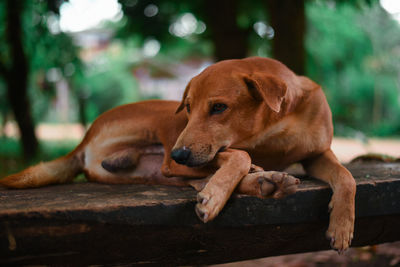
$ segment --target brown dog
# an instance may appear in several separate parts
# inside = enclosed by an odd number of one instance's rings
[[[191,80],[186,89],[181,103],[170,101],[148,101],[119,107],[105,113],[95,121],[82,142],[76,149],[65,157],[31,167],[17,174],[6,177],[1,182],[4,186],[17,188],[34,187],[71,181],[78,173],[84,172],[89,180],[106,183],[131,183],[191,185],[199,190],[196,212],[204,222],[213,219],[223,207],[235,188],[238,192],[263,197],[280,197],[295,192],[298,180],[284,173],[276,172],[266,172],[255,166],[251,172],[251,162],[267,170],[281,170],[295,162],[302,163],[307,173],[330,184],[334,192],[330,204],[331,214],[328,232],[333,248],[342,251],[348,248],[353,236],[355,185],[353,177],[337,160],[330,148],[333,131],[331,112],[320,86],[305,77],[296,75],[280,62],[263,58],[248,58],[241,60],[228,60],[212,65]]]

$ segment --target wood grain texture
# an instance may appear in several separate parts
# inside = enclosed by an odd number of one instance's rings
[[[328,223],[327,206],[332,192],[327,185],[304,176],[299,191],[295,194],[284,199],[278,200],[271,199],[263,200],[253,197],[237,195],[231,198],[222,212],[213,222],[203,224],[196,216],[194,211],[196,192],[190,188],[181,188],[161,186],[129,185],[105,185],[88,183],[53,186],[38,189],[18,190],[0,189],[0,265],[43,264],[85,265],[92,264],[152,264],[177,265],[218,263],[300,252],[328,249],[329,243],[324,236]],[[355,246],[367,245],[400,240],[400,184],[400,163],[358,163],[347,166],[357,179]]]

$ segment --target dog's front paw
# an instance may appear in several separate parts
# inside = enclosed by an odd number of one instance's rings
[[[262,198],[281,198],[296,192],[300,180],[288,174],[283,172],[271,171],[264,171],[260,172],[250,173],[243,178],[237,189],[237,193],[256,196]]]
[[[260,193],[261,197],[266,198],[270,197],[278,199],[278,198],[282,198],[288,195],[295,193],[298,187],[298,184],[300,184],[300,180],[286,173],[282,172],[269,171],[269,172],[258,173],[259,176],[256,181],[260,184]]]
[[[197,198],[197,203],[195,209],[197,216],[205,223],[212,220],[217,216],[224,206],[230,196],[231,195],[218,187],[211,188],[206,186],[202,191],[198,193]]]
[[[326,233],[328,239],[330,239],[332,249],[336,250],[340,254],[346,251],[349,247],[353,238],[354,224],[354,213],[348,209],[346,203],[342,203],[342,205],[335,205],[334,197],[329,205],[331,211],[329,227]]]

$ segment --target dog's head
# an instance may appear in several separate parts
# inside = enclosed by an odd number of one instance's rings
[[[287,89],[285,84],[279,77],[260,72],[248,72],[240,68],[235,68],[235,64],[230,65],[218,63],[209,67],[200,74],[192,79],[187,86],[180,104],[176,112],[186,112],[188,119],[187,125],[178,138],[170,156],[178,163],[192,167],[204,165],[214,159],[215,155],[226,148],[250,138],[265,127],[273,118],[278,116]]]

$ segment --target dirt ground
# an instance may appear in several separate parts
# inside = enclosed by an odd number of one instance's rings
[[[335,137],[332,144],[332,149],[341,162],[346,163],[357,156],[369,153],[373,153],[382,154],[398,158],[400,157],[400,139],[383,139],[371,138],[366,142],[362,142],[359,140],[354,139],[344,138]]]

